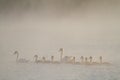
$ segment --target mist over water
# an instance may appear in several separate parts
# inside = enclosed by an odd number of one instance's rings
[[[119,38],[120,30],[120,22],[119,24],[120,18],[120,0],[0,0],[0,67],[0,80],[18,80],[18,77],[20,77],[19,80],[23,79],[24,80],[37,80],[41,77],[41,80],[47,80],[50,78],[52,80],[79,80],[77,79],[86,80],[90,79],[101,80],[119,80],[118,74],[120,74],[118,66],[120,58],[120,36]],[[33,62],[33,56],[37,54],[41,57],[44,56],[48,59],[50,59],[50,56],[53,55],[55,56],[55,60],[59,60],[60,56],[59,51],[58,53],[59,48],[64,48],[64,56],[68,55],[69,56],[75,56],[78,62],[80,60],[80,56],[87,56],[85,57],[93,56],[94,61],[99,61],[99,56],[103,56],[103,60],[115,64],[115,65],[109,67],[104,66],[104,67],[100,66],[94,67],[96,66],[66,65],[54,65],[50,65],[50,70],[47,64],[44,65],[40,64],[38,65],[33,63],[25,64],[15,64],[16,56],[12,54],[17,50],[20,54],[19,58],[25,58]],[[101,77],[104,73],[105,77]],[[53,79],[49,77],[52,75]],[[50,71],[52,73],[46,73]],[[97,74],[91,74],[95,72]],[[33,75],[35,77],[30,77]],[[44,76],[48,76],[48,79],[46,77]],[[63,71],[62,73],[61,68]],[[37,75],[40,74],[41,76]]]

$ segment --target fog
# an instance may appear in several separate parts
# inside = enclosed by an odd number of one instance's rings
[[[119,60],[120,56],[120,36],[119,38],[120,30],[120,22],[119,24],[120,18],[120,1],[118,0],[0,0],[0,60],[3,61],[15,61],[15,57],[16,58],[13,54],[14,50],[18,50],[21,58],[22,57],[32,60],[34,55],[37,54],[40,56],[46,56],[48,59],[50,55],[55,55],[56,59],[59,59],[59,51],[58,53],[59,48],[63,47],[64,49],[64,55],[67,55],[76,56],[78,59],[81,55],[86,56],[92,56],[96,58],[97,58],[102,55],[106,61],[115,61]]]

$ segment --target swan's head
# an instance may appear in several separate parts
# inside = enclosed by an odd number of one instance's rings
[[[15,51],[13,54],[16,55],[14,54],[18,54],[18,51]]]
[[[35,58],[38,58],[38,55],[34,55]]]

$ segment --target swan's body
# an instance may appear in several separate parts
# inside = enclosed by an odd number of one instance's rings
[[[30,61],[25,59],[25,58],[20,58],[20,60],[19,58],[17,62],[22,63],[28,63]]]

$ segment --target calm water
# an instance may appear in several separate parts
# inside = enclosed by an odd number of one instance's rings
[[[91,66],[79,65],[63,64],[42,64],[26,63],[18,63],[20,64],[12,63],[8,63],[10,64],[5,64],[0,66],[0,80],[120,80],[120,66],[116,65],[106,66],[96,66],[98,65]]]

